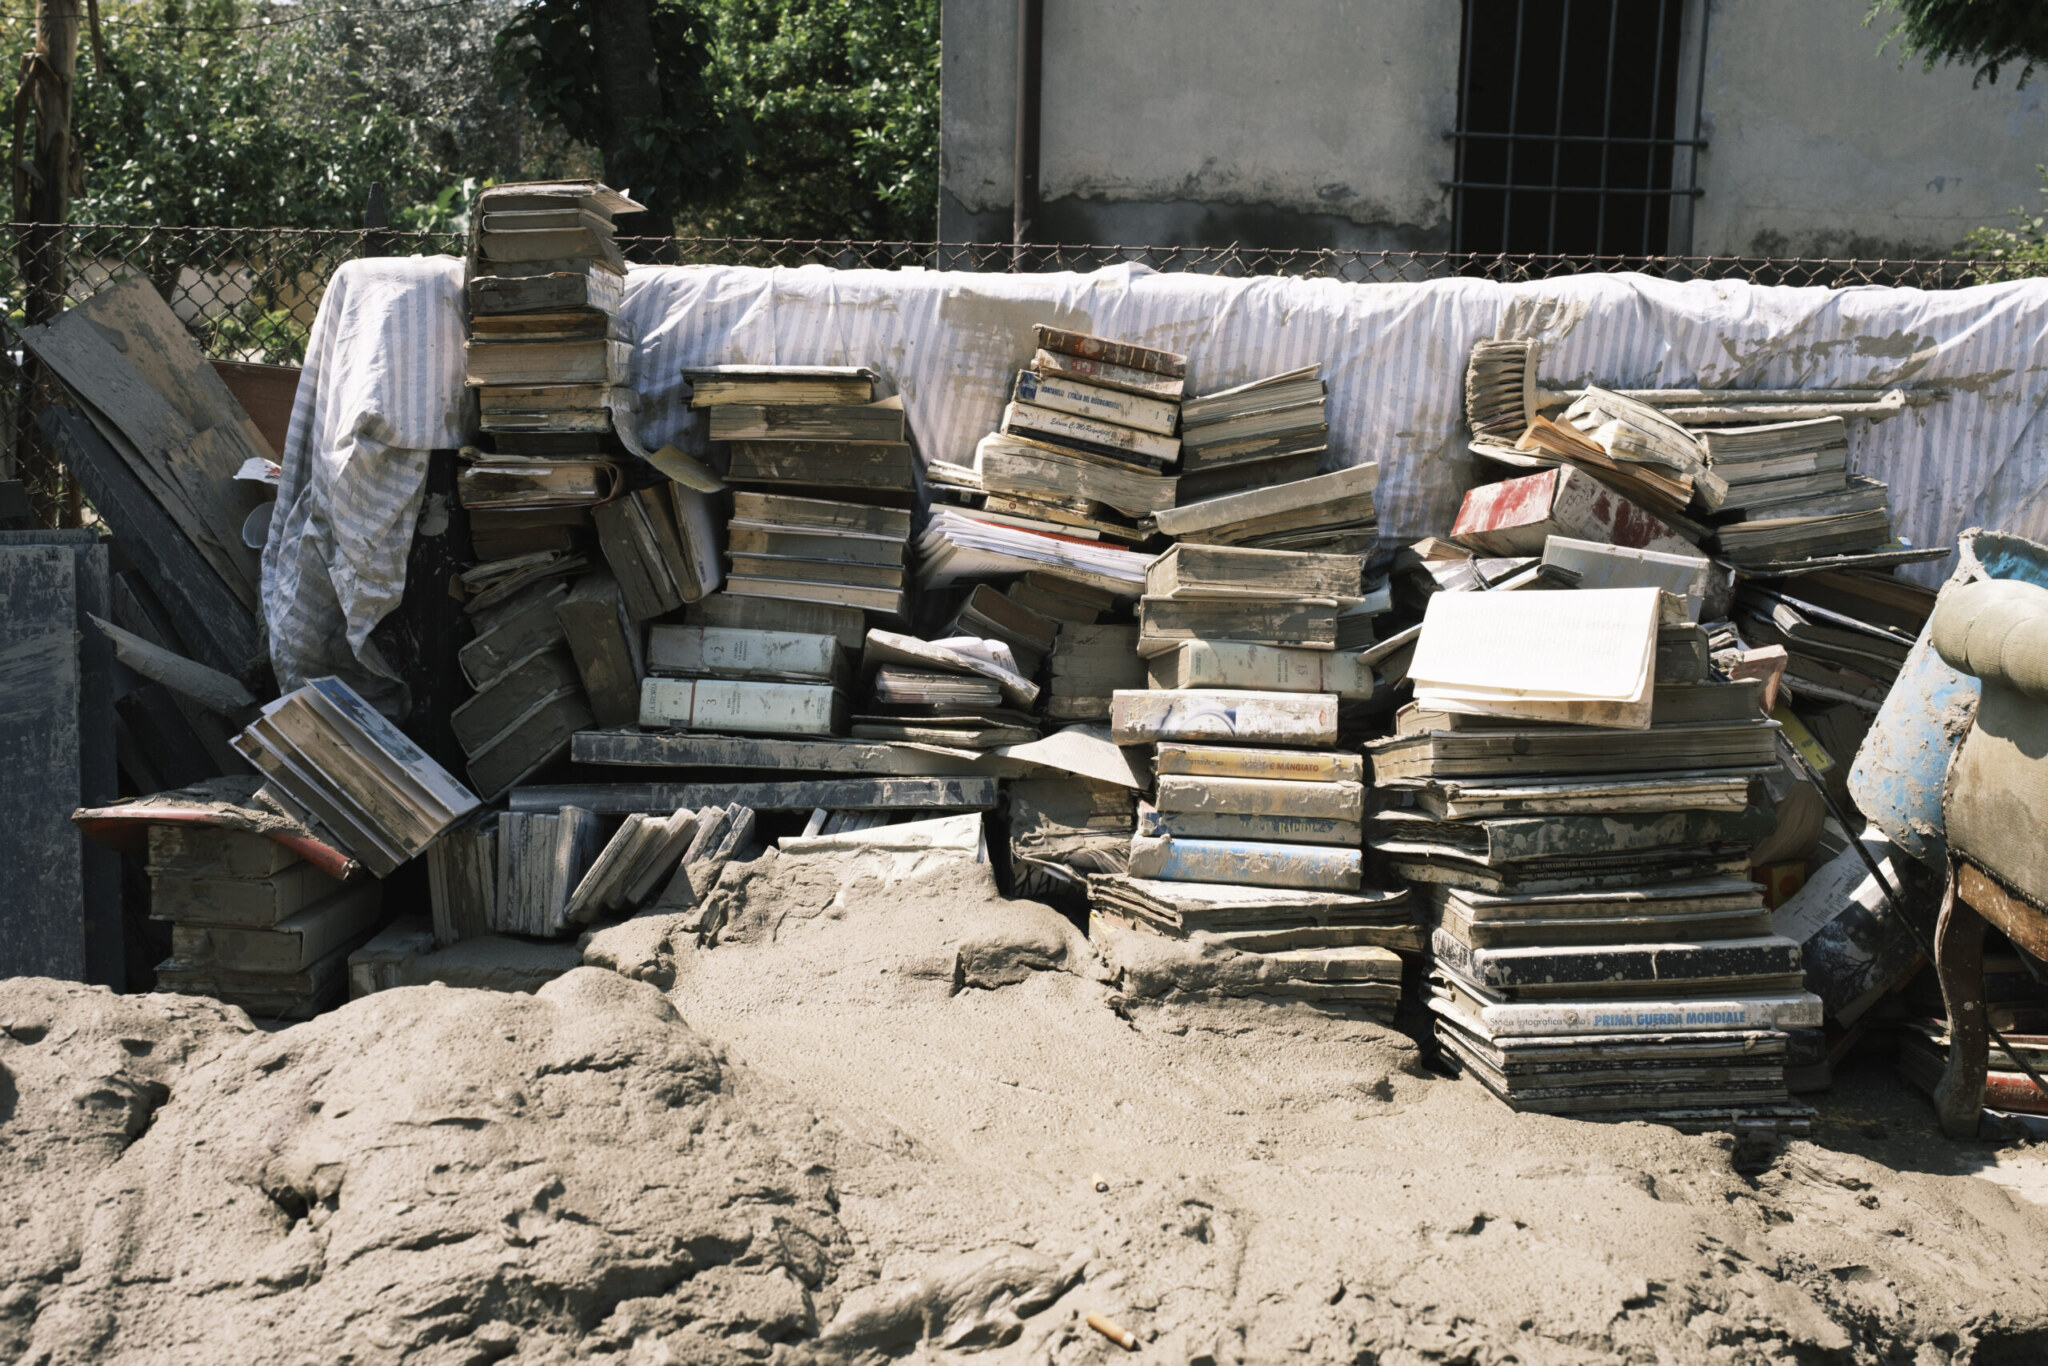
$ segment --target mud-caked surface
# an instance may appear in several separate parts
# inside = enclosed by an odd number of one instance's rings
[[[268,1035],[212,1002],[109,994],[31,979],[0,984],[0,1359],[47,1361],[819,1362],[909,1360],[1049,1361],[2018,1363],[2048,1360],[2048,1213],[2031,1153],[1934,1139],[1925,1106],[1875,1070],[1840,1082],[1814,1139],[1739,1150],[1730,1138],[1512,1114],[1473,1084],[1432,1073],[1410,1033],[1336,1010],[1234,994],[1253,979],[1210,963],[1129,973],[1046,906],[998,898],[984,867],[944,855],[770,856],[728,869],[689,917],[648,917],[595,935],[580,969],[528,997],[423,986],[378,994],[311,1023]],[[1092,1310],[1139,1335],[1128,1354],[1082,1322]]]

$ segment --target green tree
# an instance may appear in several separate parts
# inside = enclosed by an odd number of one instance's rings
[[[2020,68],[2014,85],[2023,87],[2038,65],[2048,61],[2048,7],[2035,0],[1876,0],[1866,19],[1866,24],[1895,11],[1897,20],[1887,33],[1886,43],[1899,42],[1903,60],[1917,54],[1927,70],[1943,63],[1975,67],[1975,82],[1996,82],[2003,69],[2016,65]],[[1988,263],[1974,272],[1979,282],[2048,274],[2048,214],[2015,208],[2011,227],[1980,227],[1969,234],[1955,255]],[[2044,181],[2048,181],[2048,167],[2042,167]]]
[[[621,223],[626,232],[666,232],[677,210],[704,201],[729,183],[738,133],[718,118],[706,77],[708,39],[696,7],[679,0],[526,0],[497,38],[501,72],[537,116],[601,151],[606,181],[631,192],[650,209],[651,224]]]
[[[2048,7],[2037,0],[1876,0],[1865,22],[1896,12],[1896,23],[1888,30],[1886,42],[1899,41],[1903,54],[1920,56],[1928,69],[1942,63],[1975,66],[1977,80],[1996,82],[2002,69],[2017,64],[2021,69],[2016,84],[2023,86],[2038,64],[2048,60]]]
[[[936,220],[939,98],[938,0],[527,0],[499,39],[508,85],[523,94],[534,112],[604,152],[605,175],[614,184],[631,188],[680,231],[713,235],[818,238],[930,237]],[[650,41],[615,61],[603,55],[621,33],[643,26]],[[650,83],[660,94],[658,109],[640,104]]]
[[[726,119],[747,129],[743,166],[734,192],[706,209],[694,226],[720,236],[926,240],[936,234],[939,127],[939,17],[937,0],[714,0],[712,50],[717,102]]]

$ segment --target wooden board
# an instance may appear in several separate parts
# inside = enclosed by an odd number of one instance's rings
[[[301,367],[236,362],[212,361],[212,366],[269,448],[273,459],[278,458],[284,448],[301,372]]]
[[[659,784],[587,784],[516,787],[510,793],[510,809],[520,812],[552,812],[564,806],[577,806],[603,816],[618,816],[636,812],[668,814],[683,808],[736,804],[756,810],[884,810],[900,808],[967,810],[993,809],[998,798],[996,778],[900,777],[872,779],[830,779],[802,782]]]
[[[181,398],[193,412],[205,413],[188,395],[173,394],[168,387],[183,382],[142,333],[137,341],[103,328],[82,312],[82,305],[48,325],[23,329],[22,342],[55,371],[168,516],[248,608],[254,609],[260,574],[257,553],[240,542],[240,527],[255,497],[247,487],[238,487],[233,475],[246,458],[263,453],[259,442],[221,420],[197,425],[176,405]],[[201,364],[206,377],[225,394],[212,370]]]
[[[171,624],[194,658],[248,682],[269,666],[253,613],[171,521],[140,479],[94,426],[80,415],[53,406],[37,416],[37,422],[78,479],[82,490],[115,533],[124,550],[171,617]]]
[[[146,278],[133,274],[107,285],[69,310],[110,338],[139,374],[177,409],[194,432],[227,424],[252,454],[263,454],[266,443],[260,431],[166,301]]]

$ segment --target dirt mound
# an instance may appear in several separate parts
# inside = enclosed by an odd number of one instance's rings
[[[597,969],[578,969],[531,997],[424,987],[382,993],[279,1035],[251,1035],[154,1078],[168,1093],[123,1151],[65,1205],[80,1225],[68,1275],[22,1266],[8,1290],[6,1325],[29,1360],[486,1360],[667,1342],[679,1362],[763,1355],[772,1341],[814,1333],[818,1302],[846,1248],[825,1177],[803,1151],[808,1117],[789,1109],[735,1101],[718,1058],[653,988]],[[11,1121],[0,1185],[11,1208],[37,1207],[37,1157],[71,1141],[53,1129],[19,1135]],[[59,1039],[55,1028],[40,1041],[15,1042],[0,1059],[41,1112],[63,1107],[64,1067],[36,1057]],[[0,985],[0,1017],[50,1001],[46,983]],[[117,1003],[141,1013],[193,1008],[170,997]]]
[[[581,968],[529,997],[427,987],[391,991],[274,1035],[207,1001],[109,994],[35,980],[0,983],[0,1358],[40,1361],[674,1362],[1107,1361],[1123,1355],[1081,1322],[1097,1309],[1140,1334],[1143,1360],[1186,1362],[2019,1363],[2048,1357],[2048,1298],[2035,1283],[2048,1243],[2044,1210],[1972,1172],[2017,1154],[1925,1141],[1926,1111],[1883,1078],[1847,1083],[1821,1140],[1737,1157],[1730,1139],[1512,1114],[1472,1084],[1434,1075],[1411,1036],[1335,1010],[1247,997],[1137,999],[1117,986],[1070,923],[1041,904],[1001,900],[983,867],[953,858],[770,857],[727,868],[698,910],[601,931]]]

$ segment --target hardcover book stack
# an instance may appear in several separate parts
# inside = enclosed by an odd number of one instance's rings
[[[483,431],[492,434],[496,459],[525,457],[570,463],[603,459],[603,438],[614,429],[614,414],[632,412],[632,390],[625,388],[632,341],[618,323],[626,265],[613,237],[612,216],[643,209],[627,196],[593,181],[551,181],[489,187],[479,195],[467,283],[471,334],[465,352],[467,383],[477,390]],[[529,532],[565,522],[505,517],[488,508],[483,527],[490,534]],[[557,477],[574,483],[572,472]]]
[[[1317,473],[1318,459],[1328,445],[1327,392],[1318,364],[1182,402],[1181,469],[1176,500],[1183,505],[1230,492],[1305,479]]]
[[[1882,704],[1933,607],[1933,591],[1888,573],[1862,570],[1823,570],[1787,579],[1744,579],[1738,584],[1734,625],[1751,646],[1781,645],[1787,653],[1785,687],[1798,702],[1849,703],[1871,714]]]
[[[1214,496],[1156,513],[1156,530],[1183,543],[1313,551],[1359,556],[1369,554],[1377,540],[1378,526],[1374,495],[1379,475],[1377,464],[1363,464],[1326,474]]]
[[[865,709],[853,719],[852,733],[856,738],[984,749],[1039,739],[1040,727],[1034,711],[1040,692],[1003,641],[961,634],[932,641],[872,628],[867,634],[862,662],[865,675]]]
[[[641,685],[637,719],[641,727],[733,734],[826,736],[846,734],[850,667],[838,635],[814,631],[696,624],[656,624],[648,629],[647,676]]]
[[[1323,685],[1336,652],[1251,642],[1159,639],[1146,691],[1118,690],[1111,701],[1112,738],[1120,745],[1153,745],[1156,777],[1150,801],[1140,803],[1126,874],[1091,878],[1091,912],[1102,924],[1184,937],[1198,933],[1224,946],[1286,956],[1290,994],[1357,1004],[1389,1018],[1399,994],[1399,961],[1386,945],[1408,946],[1404,896],[1361,890],[1362,759],[1336,749],[1339,697]],[[1341,572],[1356,592],[1357,559],[1179,546],[1155,563],[1147,584],[1145,632],[1158,636],[1152,603],[1218,604],[1218,621],[1257,599],[1243,590],[1261,570],[1330,590]],[[1334,607],[1324,630],[1334,632]]]
[[[584,556],[537,551],[527,565],[493,581],[478,579],[479,572],[499,566],[479,566],[462,574],[464,582],[478,589],[465,605],[477,633],[456,655],[465,678],[476,691],[450,714],[450,729],[465,755],[470,783],[489,801],[565,752],[574,733],[595,723],[597,714],[585,689],[565,625],[580,609],[571,605],[572,596],[612,582],[607,574],[586,574],[573,585],[567,580],[589,568]],[[615,589],[610,611],[617,615]],[[608,713],[608,724],[621,723]]]
[[[707,412],[710,438],[728,443],[727,481],[741,487],[849,497],[861,501],[908,507],[915,503],[914,455],[906,436],[900,400],[874,400],[875,373],[865,367],[725,366],[686,369],[684,379],[692,386],[691,408]],[[774,553],[750,546],[744,554]]]
[[[1410,671],[1417,700],[1397,714],[1394,736],[1368,744],[1377,792],[1369,842],[1430,900],[1434,962],[1430,1003],[1444,1050],[1514,1108],[1657,1121],[1688,1128],[1725,1127],[1729,1120],[1799,1129],[1811,1116],[1785,1089],[1786,1028],[1818,1024],[1821,1003],[1803,990],[1798,944],[1773,934],[1760,887],[1748,880],[1749,851],[1774,825],[1770,811],[1751,806],[1751,785],[1774,765],[1776,725],[1758,712],[1759,683],[1717,681],[1708,671],[1704,633],[1685,622],[1678,601],[1650,588],[1532,594],[1442,593],[1431,599]]]
[[[385,877],[426,849],[438,835],[480,806],[479,800],[341,680],[321,677],[275,701],[231,743],[263,777],[262,799],[357,859],[377,877]]]
[[[148,871],[151,881],[150,917],[172,925],[172,956],[155,968],[159,990],[212,996],[262,1019],[304,1019],[340,1003],[346,993],[348,955],[370,937],[379,920],[382,884],[371,877],[345,884],[321,872],[282,843],[248,832],[209,826],[162,824],[148,827]]]
[[[1717,498],[1703,494],[1702,503],[1719,523],[1716,541],[1722,557],[1743,568],[1757,568],[1878,550],[1893,541],[1885,484],[1847,472],[1847,426],[1841,417],[1828,417],[1753,426],[1709,428],[1699,434],[1712,469],[1726,484],[1726,492]]]
[[[694,409],[707,412],[709,439],[728,444],[728,480],[738,489],[728,530],[729,575],[725,591],[736,595],[851,606],[897,618],[907,614],[905,552],[917,483],[901,399],[874,400],[874,373],[866,368],[725,366],[687,371]]]

